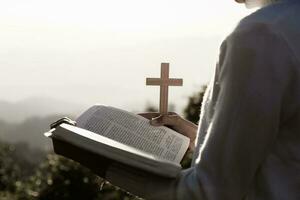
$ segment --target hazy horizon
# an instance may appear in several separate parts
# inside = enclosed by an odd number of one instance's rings
[[[150,2],[141,0],[131,0],[124,2],[120,0],[102,1],[44,1],[30,0],[25,2],[21,1],[7,2],[0,3],[0,56],[1,100],[16,102],[33,97],[47,97],[86,106],[96,103],[105,104],[133,110],[140,110],[148,103],[158,105],[159,88],[153,87],[145,87],[145,77],[158,77],[160,73],[160,62],[170,62],[171,77],[184,78],[184,87],[170,89],[170,100],[180,111],[187,101],[187,97],[209,81],[212,75],[218,55],[219,45],[224,38],[235,26],[242,17],[249,13],[242,5],[238,5],[232,0],[216,2],[208,1],[204,2],[193,0],[184,1],[156,0]]]

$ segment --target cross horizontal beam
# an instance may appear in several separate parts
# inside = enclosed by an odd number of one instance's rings
[[[181,79],[175,79],[163,80],[159,78],[147,78],[146,81],[146,85],[155,85],[153,86],[162,85],[177,86],[182,86],[183,84],[183,80]]]

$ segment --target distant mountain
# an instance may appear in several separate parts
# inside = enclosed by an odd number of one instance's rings
[[[32,148],[37,148],[45,151],[51,149],[51,140],[47,138],[43,135],[43,133],[49,130],[49,125],[56,120],[65,115],[51,115],[53,116],[43,117],[45,118],[35,117],[29,118],[21,123],[9,123],[4,121],[0,121],[0,140],[3,141],[11,143],[23,143],[27,144]],[[68,115],[66,116],[73,117],[69,115]]]
[[[0,101],[0,120],[11,123],[20,123],[25,120],[32,117],[45,117],[51,115],[67,115],[67,114],[71,115],[76,116],[86,109],[83,105],[79,105],[58,100],[50,98],[41,98],[35,97],[37,98],[31,98],[21,101],[13,103],[8,102],[4,101]]]
[[[37,148],[45,150],[50,149],[51,145],[50,140],[43,136],[43,133],[49,130],[49,125],[61,117],[65,116],[73,118],[73,119],[81,113],[85,109],[84,106],[57,100],[50,98],[31,98],[21,101],[13,103],[4,101],[0,101],[0,140],[13,143],[24,143],[28,145],[33,148]]]

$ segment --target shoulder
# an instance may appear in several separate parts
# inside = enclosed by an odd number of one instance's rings
[[[238,60],[241,65],[247,61],[248,63],[252,62],[261,63],[272,62],[287,61],[292,57],[294,62],[295,49],[300,47],[300,45],[296,45],[296,43],[300,42],[300,39],[293,39],[292,34],[300,33],[300,27],[299,30],[292,30],[288,27],[295,27],[290,24],[293,23],[291,15],[299,15],[296,19],[300,25],[300,14],[296,14],[292,11],[296,10],[299,11],[299,2],[296,7],[295,5],[288,3],[295,0],[283,0],[283,2],[274,4],[261,9],[241,20],[237,27],[235,29],[224,41],[221,46],[219,60],[221,64],[234,60]],[[275,66],[270,64],[269,66]]]
[[[278,2],[263,8],[242,19],[234,31],[235,32],[233,33],[238,32],[250,31],[256,27],[260,27],[260,28],[264,27],[279,32],[287,26],[296,21],[300,23],[299,15],[300,9],[300,2],[295,0],[282,0]]]
[[[258,52],[261,49],[267,50],[272,52],[282,48],[281,55],[292,56],[298,63],[300,59],[300,20],[300,1],[296,0],[281,0],[280,2],[266,7],[259,10],[241,20],[238,25],[230,35],[226,38],[221,47],[221,51],[231,46],[234,46],[240,49],[253,49]]]
[[[252,46],[259,46],[261,43],[254,42],[261,40],[266,41],[262,44],[264,44],[268,42],[279,41],[281,40],[289,43],[289,41],[294,40],[291,34],[298,33],[300,34],[300,1],[294,0],[281,0],[279,2],[258,10],[250,15],[241,20],[240,22],[231,34],[226,38],[225,43],[231,43],[237,40],[241,44],[247,44],[247,41],[251,43]]]

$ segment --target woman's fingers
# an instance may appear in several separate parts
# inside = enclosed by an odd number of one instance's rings
[[[150,120],[159,116],[160,114],[161,113],[153,112],[150,112],[146,113],[141,113],[137,114],[145,118]]]
[[[139,115],[150,120],[151,120],[151,124],[153,120],[153,124],[152,125],[160,126],[165,125],[171,125],[175,123],[174,120],[176,120],[180,118],[180,117],[177,113],[173,112],[169,112],[168,115],[161,115],[160,113],[156,112],[148,112],[146,113],[141,113],[137,114]]]
[[[139,115],[150,120],[150,124],[154,126],[166,126],[190,138],[190,143],[189,147],[192,151],[195,147],[195,140],[197,132],[197,125],[191,122],[184,119],[177,114],[173,112],[170,112],[166,115],[161,115],[160,113],[156,112],[149,112],[147,113],[141,113],[137,115]]]
[[[165,126],[163,125],[169,126],[173,126],[177,124],[180,119],[180,116],[173,114],[171,115],[161,115],[157,117],[154,118],[150,121],[151,125],[156,126]]]

